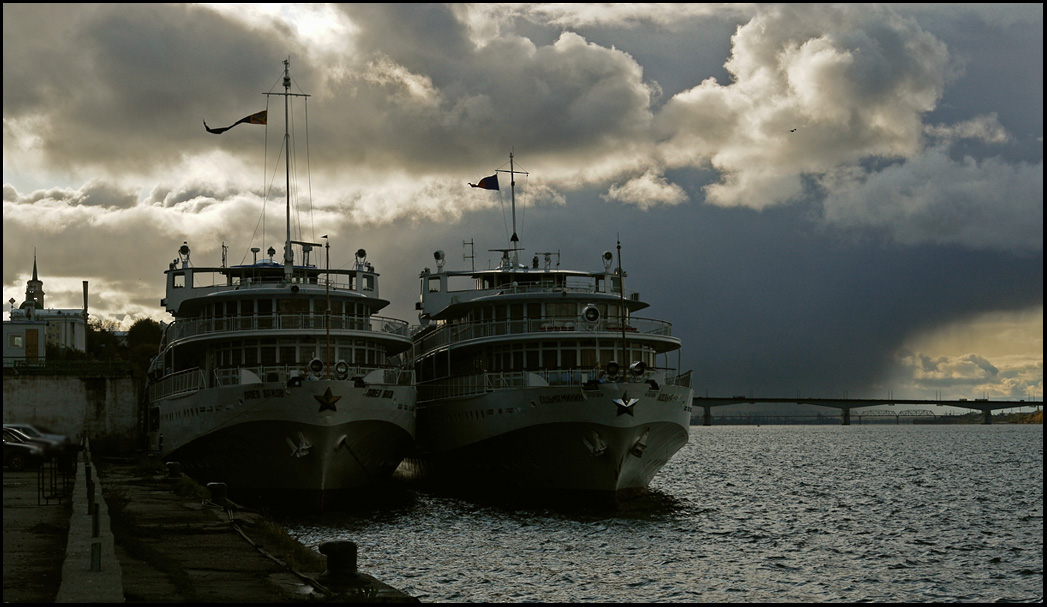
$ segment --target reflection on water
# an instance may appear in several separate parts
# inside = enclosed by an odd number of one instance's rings
[[[742,426],[692,427],[691,440],[654,481],[649,491],[617,505],[525,503],[480,496],[463,497],[399,487],[385,503],[318,515],[291,515],[283,521],[291,533],[310,546],[341,538],[358,543],[360,569],[425,601],[492,602],[710,602],[941,601],[984,602],[1042,601],[1042,426],[865,426]]]

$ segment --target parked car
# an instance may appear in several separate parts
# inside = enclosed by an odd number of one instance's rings
[[[72,452],[78,450],[78,445],[65,435],[53,433],[44,428],[30,424],[18,423],[5,423],[3,428],[10,428],[18,431],[25,435],[32,440],[48,442],[57,452]]]
[[[4,450],[3,448],[4,466],[15,471],[21,470],[31,466],[38,466],[45,459],[45,449],[42,445],[33,442],[13,429],[9,429],[5,427],[3,433]]]

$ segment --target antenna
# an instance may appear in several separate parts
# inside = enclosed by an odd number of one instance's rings
[[[468,242],[463,240],[462,244],[463,248],[469,245],[470,251],[468,255],[463,253],[463,260],[473,260],[471,264],[472,271],[475,271],[475,250],[474,241],[470,239]]]

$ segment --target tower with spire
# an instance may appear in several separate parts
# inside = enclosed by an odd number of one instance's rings
[[[27,283],[25,301],[21,304],[20,309],[24,311],[27,317],[31,320],[35,315],[36,311],[44,310],[44,299],[43,282],[38,278],[37,261],[36,251],[34,249],[34,259],[33,263],[32,278]]]
[[[80,309],[45,309],[45,294],[42,281],[39,276],[36,251],[34,249],[32,276],[27,282],[24,301],[15,309],[15,299],[10,300],[10,321],[4,321],[4,362],[6,367],[10,359],[41,359],[43,344],[82,352],[86,351],[87,316],[87,283],[84,281],[84,307]],[[19,350],[25,351],[19,355]]]

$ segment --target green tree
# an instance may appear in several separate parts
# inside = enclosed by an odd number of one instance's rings
[[[132,324],[127,333],[127,345],[129,358],[136,371],[144,375],[152,358],[156,356],[163,333],[163,326],[158,321],[148,318],[142,318]]]

